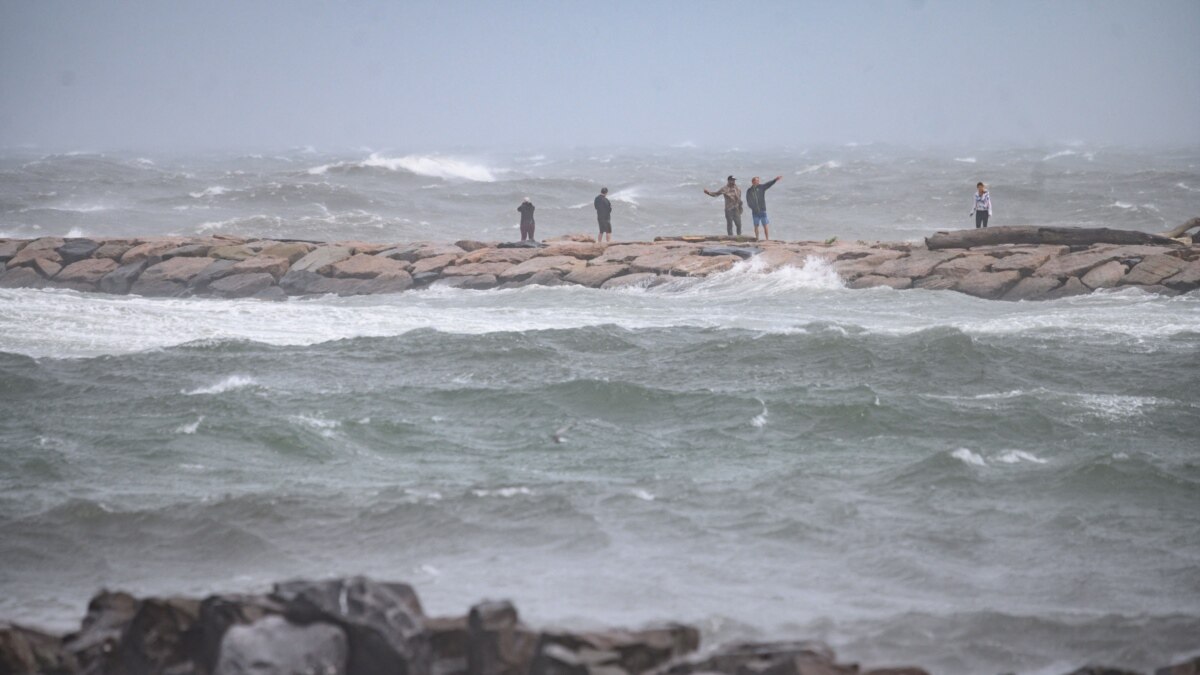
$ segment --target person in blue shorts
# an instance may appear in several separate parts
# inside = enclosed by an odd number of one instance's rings
[[[770,239],[768,230],[769,222],[766,209],[765,196],[766,190],[772,187],[782,176],[778,176],[767,183],[761,183],[759,177],[752,177],[751,186],[746,193],[746,201],[752,212],[753,225],[756,239],[758,236],[758,230],[761,224],[766,241]]]

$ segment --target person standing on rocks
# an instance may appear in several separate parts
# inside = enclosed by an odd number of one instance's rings
[[[599,229],[599,233],[597,243],[603,243],[605,235],[608,234],[608,243],[611,243],[611,236],[612,232],[611,219],[612,205],[607,197],[608,187],[602,187],[600,193],[594,200],[594,204],[597,214]]]
[[[992,205],[989,192],[986,186],[982,181],[977,184],[977,192],[975,196],[973,209],[971,213],[975,218],[975,225],[976,229],[988,228],[988,219],[992,213]]]
[[[534,213],[535,207],[527,196],[517,210],[521,214],[520,221],[520,225],[521,241],[534,241],[534,234],[535,226]]]
[[[710,197],[724,196],[724,210],[728,235],[733,236],[735,225],[737,234],[741,236],[741,215],[743,208],[741,189],[736,184],[736,178],[731,175],[727,177],[727,184],[722,188],[716,191],[703,190]]]
[[[752,184],[746,193],[746,200],[752,212],[752,216],[755,238],[758,239],[758,230],[761,223],[765,239],[769,241],[769,221],[767,214],[765,199],[765,192],[783,177],[779,176],[765,183],[760,183],[760,177],[752,177]]]

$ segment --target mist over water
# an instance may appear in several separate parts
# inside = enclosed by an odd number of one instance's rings
[[[377,151],[326,153],[308,149],[266,154],[154,155],[72,153],[51,155],[11,151],[0,156],[0,235],[13,237],[62,236],[234,235],[321,240],[354,239],[373,241],[517,239],[517,206],[527,195],[535,202],[539,238],[595,229],[592,200],[601,187],[610,187],[617,240],[647,240],[659,235],[724,232],[721,203],[702,194],[734,173],[745,190],[753,176],[783,179],[767,193],[773,237],[786,239],[917,240],[938,229],[968,227],[975,182],[988,182],[994,199],[993,225],[1073,225],[1162,231],[1193,217],[1200,202],[1200,147],[1167,151],[1070,144],[1014,148],[917,148],[875,144],[785,149],[765,152],[695,148],[420,153]]]

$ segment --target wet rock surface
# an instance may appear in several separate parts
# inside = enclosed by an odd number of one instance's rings
[[[848,288],[951,290],[984,299],[1049,300],[1098,291],[1133,287],[1168,296],[1200,289],[1200,245],[1102,245],[1086,246],[1007,244],[933,250],[907,242],[785,242],[709,236],[660,238],[652,242],[599,243],[582,234],[536,243],[439,242],[385,243],[252,240],[222,235],[208,238],[98,239],[44,237],[36,240],[0,240],[0,288],[64,288],[83,292],[128,293],[157,297],[206,296],[279,300],[291,296],[332,294],[344,296],[395,293],[411,289],[448,287],[474,289],[569,285],[606,289],[650,287],[677,277],[708,277],[747,263],[764,274],[784,268],[826,264]]]

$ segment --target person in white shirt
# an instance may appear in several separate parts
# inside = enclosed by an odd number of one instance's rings
[[[974,199],[974,205],[971,214],[975,217],[976,229],[987,228],[989,218],[992,213],[992,206],[990,196],[986,186],[982,181],[977,184],[977,192]]]

